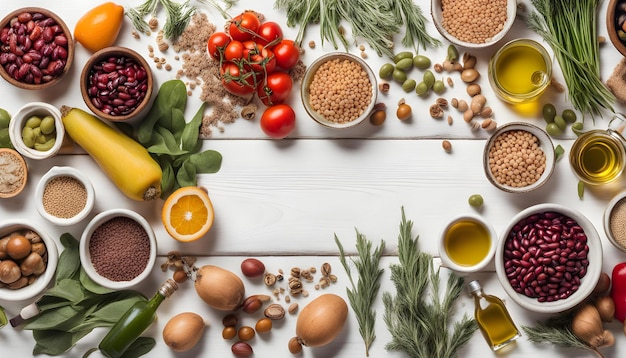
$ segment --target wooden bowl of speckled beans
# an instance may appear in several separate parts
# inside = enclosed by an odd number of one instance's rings
[[[26,7],[15,10],[4,17],[0,22],[0,74],[6,81],[15,86],[23,89],[34,90],[44,89],[55,85],[60,82],[70,69],[73,61],[75,47],[71,31],[60,17],[51,11],[36,7]]]
[[[484,171],[487,178],[495,187],[506,192],[515,193],[526,193],[542,187],[550,178],[554,170],[555,160],[554,147],[549,135],[542,129],[534,125],[522,122],[511,122],[497,128],[487,141],[484,150],[483,159]],[[505,151],[511,153],[512,148],[513,160],[505,158]],[[522,154],[522,149],[530,153],[527,157]]]

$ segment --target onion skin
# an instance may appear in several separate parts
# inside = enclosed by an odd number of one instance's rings
[[[590,346],[594,348],[601,348],[613,345],[614,343],[614,337],[611,332],[603,328],[601,317],[596,307],[592,304],[588,303],[579,308],[572,319],[572,332],[580,339],[585,342]]]
[[[163,340],[173,351],[182,352],[189,350],[195,346],[202,337],[206,324],[201,316],[192,312],[183,312],[171,318],[166,324],[163,330]]]
[[[234,273],[217,266],[211,265],[204,265],[196,273],[195,287],[197,294],[211,307],[223,311],[233,311],[237,309],[242,305],[245,295],[245,289],[242,280]]]
[[[344,299],[337,295],[333,294],[323,294],[305,306],[298,316],[296,328],[296,335],[300,343],[309,347],[316,347],[326,345],[336,338],[343,328],[348,314],[348,307]]]

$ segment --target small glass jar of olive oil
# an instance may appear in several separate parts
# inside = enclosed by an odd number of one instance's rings
[[[474,313],[476,321],[485,339],[494,352],[510,344],[522,335],[514,323],[503,302],[498,297],[484,293],[479,281],[474,280],[468,283],[468,289],[474,298],[475,306],[475,311]]]
[[[528,39],[516,39],[505,44],[498,50],[490,60],[488,67],[489,81],[495,93],[500,99],[513,104],[527,103],[536,100],[545,90],[549,84],[552,76],[552,60],[544,47],[536,41]]]
[[[615,114],[609,123],[608,130],[595,129],[587,131],[578,137],[572,146],[569,157],[570,163],[573,171],[579,179],[588,184],[593,185],[607,184],[616,180],[622,173],[624,169],[626,161],[626,151],[624,146],[626,142],[623,132],[626,127],[626,117],[622,114]]]

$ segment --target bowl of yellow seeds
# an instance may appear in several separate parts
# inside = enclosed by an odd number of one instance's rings
[[[327,127],[334,128],[347,128],[355,126],[367,118],[373,109],[376,102],[377,92],[377,84],[376,77],[370,67],[360,58],[352,54],[336,52],[323,55],[312,63],[307,69],[302,82],[301,96],[305,110],[315,121]]]
[[[92,210],[95,202],[95,191],[91,182],[83,173],[75,168],[67,166],[54,166],[39,181],[36,190],[36,209],[41,216],[52,223],[61,226],[73,225],[85,219]]]

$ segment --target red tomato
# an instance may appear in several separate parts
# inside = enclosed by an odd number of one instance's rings
[[[291,76],[284,72],[275,72],[266,76],[266,80],[259,85],[257,89],[257,95],[266,106],[271,106],[283,102],[289,97],[293,84]]]
[[[271,50],[267,49],[262,45],[255,42],[255,41],[250,40],[243,42],[244,51],[243,52],[243,56],[252,70],[258,73],[267,74],[274,72],[276,65],[276,60],[275,56]]]
[[[214,32],[210,37],[207,44],[209,54],[214,58],[219,60],[221,57],[226,47],[230,42],[230,37],[224,32]]]
[[[281,40],[273,49],[274,53],[276,57],[277,65],[284,69],[290,69],[294,67],[298,61],[300,55],[299,50],[295,44],[292,40]]]
[[[224,51],[224,57],[226,61],[231,61],[243,58],[244,54],[244,47],[242,42],[235,40],[233,40],[227,45]]]
[[[259,18],[254,12],[250,11],[246,11],[241,14],[233,18],[229,26],[229,33],[232,39],[240,41],[244,41],[249,40],[256,36],[256,34],[261,24]]]
[[[292,132],[295,127],[295,113],[291,107],[285,104],[277,104],[266,109],[262,115],[260,121],[260,125],[265,134],[274,139],[280,139],[284,138]]]
[[[282,40],[283,34],[281,27],[278,23],[269,21],[261,24],[258,30],[258,37],[254,39],[259,43],[267,47],[272,47]]]
[[[254,78],[253,74],[242,69],[236,64],[232,62],[225,62],[222,66],[221,71],[220,71],[222,83],[226,90],[234,95],[245,96],[249,95],[254,92],[255,88]]]

